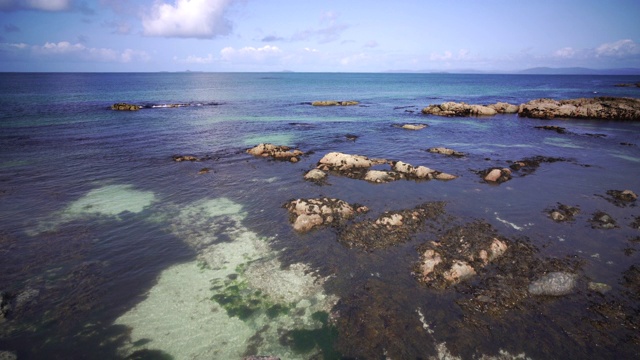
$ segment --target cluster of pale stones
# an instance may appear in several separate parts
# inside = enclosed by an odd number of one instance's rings
[[[342,200],[327,198],[317,198],[315,199],[299,199],[293,200],[285,204],[285,207],[295,218],[293,225],[294,230],[302,233],[310,231],[312,228],[323,225],[330,225],[351,218],[357,213],[364,213],[370,210],[365,206],[355,207]]]
[[[255,156],[270,157],[275,159],[284,160],[288,160],[291,162],[298,162],[301,156],[305,154],[303,152],[297,149],[291,149],[290,147],[281,145],[275,145],[268,143],[262,143],[246,151],[248,153]]]
[[[348,154],[337,152],[330,152],[323,157],[319,162],[317,168],[310,171],[305,175],[305,179],[310,180],[322,180],[326,175],[326,171],[347,172],[356,169],[368,169],[364,175],[363,180],[376,183],[383,183],[405,178],[409,178],[429,180],[431,179],[446,180],[454,180],[457,176],[437,171],[424,166],[415,166],[401,161],[394,162],[384,159],[370,159],[364,156]],[[391,171],[369,169],[371,166],[385,164],[391,165],[392,169]]]

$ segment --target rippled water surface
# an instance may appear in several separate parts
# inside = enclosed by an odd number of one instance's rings
[[[3,293],[0,326],[0,350],[15,352],[19,359],[120,358],[230,359],[253,355],[271,355],[289,359],[476,357],[489,356],[544,358],[623,358],[640,352],[638,292],[640,209],[634,204],[619,206],[607,200],[609,190],[640,190],[640,123],[568,119],[534,120],[506,114],[488,118],[445,118],[420,114],[424,106],[449,101],[485,104],[503,101],[518,104],[537,98],[560,99],[601,96],[639,97],[640,89],[613,85],[640,82],[639,77],[410,74],[305,74],[291,73],[245,74],[165,73],[161,74],[0,74],[0,289]],[[515,305],[494,314],[462,306],[483,284],[479,279],[439,291],[418,282],[412,272],[420,259],[419,245],[438,239],[446,230],[475,221],[487,222],[502,237],[532,245],[538,258],[566,261],[580,278],[577,290],[569,296],[536,298],[531,309]],[[426,202],[445,201],[446,216],[435,227],[425,228],[398,246],[368,252],[348,248],[337,240],[340,229],[327,227],[299,235],[292,228],[284,204],[294,198],[332,197],[367,206],[371,211],[360,219],[374,219],[385,211],[411,209]],[[330,151],[403,161],[459,176],[454,181],[399,181],[379,185],[331,174],[324,186],[302,180],[304,174]],[[477,172],[535,156],[562,160],[543,163],[532,173],[495,186],[483,182]],[[297,164],[252,157],[244,150],[263,142],[293,146],[307,153]],[[555,223],[546,212],[560,203],[581,208],[573,222]],[[599,210],[617,220],[615,229],[593,229],[589,220]],[[357,107],[311,107],[313,100],[358,100]],[[426,148],[446,146],[467,154],[456,159],[427,152]],[[140,111],[120,112],[109,109],[116,101],[145,105]],[[604,294],[587,290],[587,281],[609,284],[611,290]],[[408,123],[430,125],[421,131],[408,131],[397,126]],[[544,124],[566,127],[565,134],[534,128]],[[173,155],[194,155],[202,161],[174,162]]]

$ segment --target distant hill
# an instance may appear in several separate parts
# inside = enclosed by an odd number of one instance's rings
[[[596,69],[577,67],[561,68],[539,67],[518,71],[517,74],[529,74],[552,75],[640,75],[640,68],[626,68],[604,69]]]

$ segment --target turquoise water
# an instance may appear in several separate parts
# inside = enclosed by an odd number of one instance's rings
[[[370,219],[387,210],[409,209],[426,201],[445,201],[447,212],[457,223],[480,219],[492,224],[503,236],[525,238],[545,256],[576,258],[582,262],[581,277],[613,286],[605,301],[619,301],[637,312],[637,305],[620,284],[625,271],[638,262],[637,245],[629,240],[640,234],[629,225],[640,213],[637,207],[617,207],[603,199],[609,189],[640,191],[640,124],[611,121],[533,120],[505,114],[489,118],[444,118],[421,115],[422,107],[450,100],[484,104],[504,101],[517,104],[538,98],[559,99],[600,96],[638,96],[640,89],[613,86],[640,81],[639,77],[412,74],[315,74],[277,73],[255,74],[166,73],[158,74],[0,74],[0,274],[0,291],[6,292],[11,311],[0,324],[0,350],[16,351],[19,358],[126,358],[130,356],[223,359],[259,354],[295,358],[371,357],[416,358],[447,352],[465,358],[504,351],[536,358],[582,357],[607,358],[636,353],[639,346],[624,333],[614,334],[582,322],[593,295],[542,302],[540,313],[561,313],[568,321],[511,312],[499,320],[484,316],[479,324],[455,327],[468,316],[456,303],[462,291],[434,292],[421,286],[411,275],[412,266],[418,259],[417,246],[435,236],[427,231],[394,248],[368,253],[344,247],[336,239],[336,229],[326,228],[302,235],[293,232],[283,204],[291,198],[329,196],[370,207]],[[375,184],[332,175],[324,187],[304,181],[301,177],[331,150],[402,161],[458,175],[458,180]],[[537,155],[564,158],[569,161],[543,164],[532,174],[495,186],[484,184],[475,172]],[[311,153],[296,164],[251,157],[243,151],[263,141],[292,146]],[[363,313],[375,321],[398,321],[385,335],[362,332],[325,320]],[[559,202],[582,208],[575,223],[555,224],[543,212]],[[588,219],[598,209],[618,220],[619,229],[591,230]],[[557,335],[575,332],[610,338],[602,347],[586,347],[579,339]],[[314,100],[358,100],[361,105],[345,107],[311,107]],[[465,158],[449,158],[424,151],[440,145],[467,153]],[[113,112],[109,106],[119,101],[146,105],[138,112]],[[541,125],[560,125],[572,133],[563,135],[534,128]],[[424,122],[429,128],[409,132],[393,125]],[[192,155],[205,159],[198,162],[173,162],[172,155]],[[178,103],[191,105],[178,108],[154,107]],[[527,341],[527,331],[539,334],[536,341]],[[347,133],[359,136],[354,142],[346,139]],[[475,326],[495,329],[489,335]],[[523,324],[518,330],[506,323]],[[197,175],[205,166],[211,172]]]

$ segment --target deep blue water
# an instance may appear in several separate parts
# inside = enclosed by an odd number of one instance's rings
[[[389,290],[412,294],[411,298],[387,306],[401,318],[416,317],[415,309],[438,303],[439,309],[424,310],[438,328],[423,339],[433,349],[436,343],[447,342],[453,354],[469,357],[476,347],[486,354],[507,348],[514,355],[524,352],[534,358],[586,357],[584,344],[570,336],[562,340],[542,335],[536,340],[521,338],[524,333],[550,327],[550,334],[574,331],[547,318],[512,318],[524,326],[518,331],[486,321],[497,329],[491,337],[480,331],[468,342],[444,324],[465,318],[453,301],[456,292],[437,295],[423,290],[409,274],[421,239],[390,250],[367,254],[338,244],[334,229],[324,229],[302,236],[292,231],[283,203],[292,198],[326,196],[369,206],[373,218],[385,210],[409,209],[425,201],[447,201],[447,212],[462,222],[480,219],[492,224],[503,236],[525,237],[546,256],[580,258],[583,277],[612,285],[612,299],[629,302],[620,284],[623,272],[638,263],[638,244],[629,240],[640,234],[629,225],[640,213],[637,207],[617,207],[601,198],[611,189],[640,191],[640,123],[585,120],[534,120],[506,114],[488,118],[445,118],[421,115],[422,107],[447,101],[487,104],[502,101],[518,104],[539,98],[563,99],[600,96],[640,97],[640,87],[614,87],[619,83],[640,83],[638,76],[557,76],[521,75],[237,73],[33,74],[3,73],[0,77],[0,291],[10,294],[11,311],[0,324],[0,350],[16,351],[18,358],[120,358],[145,347],[126,326],[115,321],[145,299],[164,270],[202,256],[203,246],[195,246],[173,221],[182,210],[204,199],[227,199],[243,208],[242,229],[269,239],[282,264],[303,263],[329,279],[325,290],[343,299],[362,291],[374,273]],[[303,181],[302,175],[330,150],[403,161],[458,175],[456,181],[419,183],[403,181],[379,185],[333,176],[324,187]],[[534,174],[491,187],[473,172],[538,155],[572,160],[542,165]],[[311,154],[295,164],[256,159],[243,151],[262,142],[294,146]],[[590,354],[597,358],[626,355],[639,349],[638,343],[614,334],[614,340]],[[560,203],[580,206],[581,214],[573,224],[555,224],[543,211]],[[587,220],[598,209],[618,220],[619,229],[593,230]],[[463,159],[452,159],[424,151],[434,146],[446,146],[469,154]],[[346,107],[313,107],[312,100],[358,100],[361,105]],[[117,102],[137,103],[148,107],[135,112],[112,112],[110,105]],[[233,242],[238,231],[219,226],[210,235]],[[210,158],[201,162],[175,163],[171,156],[179,154]],[[560,125],[572,133],[563,135],[533,128],[542,125]],[[413,132],[392,126],[408,123],[426,123],[429,128]],[[415,330],[407,329],[405,349],[418,349]],[[114,202],[99,210],[103,198],[92,196],[103,189]],[[213,231],[201,219],[193,221],[193,231]],[[547,306],[563,309],[572,304],[562,299]],[[580,328],[580,311],[571,311],[576,327]],[[175,108],[152,107],[178,103],[190,106]],[[356,142],[345,140],[346,133],[358,135]],[[209,346],[223,348],[227,344],[214,342]],[[205,166],[212,172],[196,175]],[[183,354],[169,353],[176,358],[188,358]],[[352,348],[342,344],[341,352]]]

